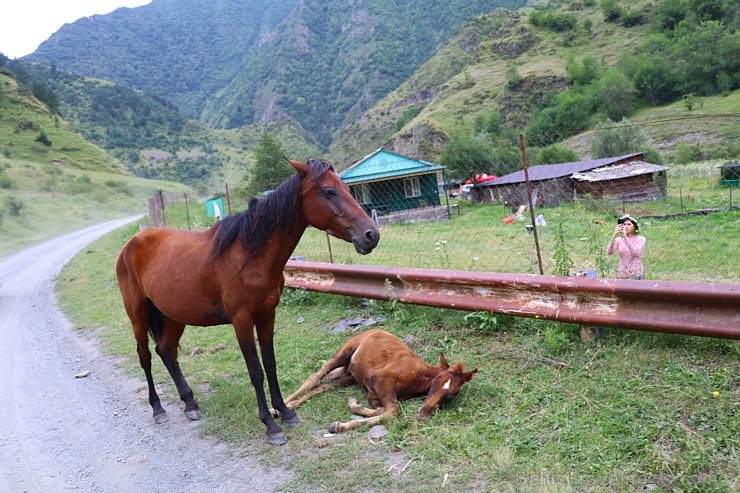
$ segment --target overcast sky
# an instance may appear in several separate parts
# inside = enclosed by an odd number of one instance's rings
[[[134,7],[148,4],[152,0],[3,0],[3,5],[0,9],[0,52],[10,58],[19,58],[33,52],[38,46],[66,23],[70,23],[80,18],[98,14],[106,14],[120,7]]]

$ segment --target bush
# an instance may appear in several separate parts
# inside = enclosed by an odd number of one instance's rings
[[[644,146],[639,150],[645,152],[645,158],[644,158],[646,162],[660,165],[664,165],[664,160],[660,154],[658,150],[650,146]]]
[[[88,175],[83,175],[78,178],[72,177],[70,179],[67,183],[67,187],[68,193],[72,195],[81,194],[90,194],[94,190],[94,186],[91,179]]]
[[[620,24],[625,27],[633,27],[643,23],[644,17],[642,13],[638,11],[626,11],[622,13],[619,19]]]
[[[512,90],[516,89],[520,87],[524,79],[518,72],[516,65],[511,64],[507,69],[505,73],[506,85],[508,89]]]
[[[554,164],[579,161],[580,159],[579,155],[572,149],[561,145],[550,145],[540,150],[538,155],[537,162],[539,164]]]
[[[701,152],[698,146],[691,145],[691,144],[685,141],[680,141],[677,145],[677,149],[676,164],[687,164],[699,160],[701,155]]]
[[[594,138],[590,144],[590,153],[594,159],[613,157],[621,155],[633,153],[645,148],[647,144],[647,137],[641,127],[630,125],[626,119],[623,119],[620,125],[615,126],[614,122],[608,119],[600,126],[605,127],[596,132]]]
[[[414,118],[421,112],[421,108],[417,107],[412,107],[405,110],[401,116],[397,119],[396,124],[396,131],[400,131],[406,124]]]
[[[617,0],[601,0],[601,9],[604,16],[606,22],[615,22],[621,19],[624,13],[624,11],[618,4]]]
[[[20,216],[21,212],[25,208],[25,204],[21,200],[13,196],[11,196],[6,199],[6,205],[8,213],[13,216]]]
[[[52,142],[45,133],[44,131],[41,131],[34,141],[39,142],[49,147],[52,145]]]
[[[8,176],[4,175],[0,175],[0,189],[11,189],[14,187],[14,183],[12,179]]]
[[[549,12],[533,11],[530,15],[529,19],[531,24],[538,27],[543,27],[556,32],[563,32],[575,29],[577,25],[577,17],[573,14],[564,14]]]

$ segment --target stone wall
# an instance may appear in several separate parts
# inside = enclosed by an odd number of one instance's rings
[[[423,221],[428,222],[449,220],[448,209],[446,206],[437,206],[435,207],[429,207],[406,210],[397,212],[390,214],[378,216],[378,225],[381,226],[394,223],[413,223]]]

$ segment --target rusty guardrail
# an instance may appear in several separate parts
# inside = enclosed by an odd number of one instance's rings
[[[553,320],[563,322],[732,339],[740,339],[740,284],[734,284],[646,281],[534,275],[330,264],[290,260],[285,268],[286,286],[342,295],[384,300],[393,298],[406,303],[474,311],[487,311],[512,315]]]

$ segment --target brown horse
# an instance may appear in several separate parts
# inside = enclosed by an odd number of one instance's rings
[[[330,388],[346,386],[356,382],[368,390],[368,400],[374,409],[361,407],[353,397],[348,402],[351,411],[366,418],[343,422],[334,422],[329,429],[332,434],[357,428],[362,425],[374,425],[400,414],[398,401],[425,395],[424,402],[417,412],[419,419],[426,419],[442,405],[456,397],[463,384],[470,381],[478,370],[466,372],[463,363],[457,363],[450,366],[440,352],[440,366],[433,366],[426,363],[395,336],[382,330],[376,329],[357,333],[325,363],[319,371],[307,379],[296,392],[285,400],[288,408],[294,410],[309,398]],[[328,377],[329,381],[321,383],[323,377]]]
[[[283,290],[284,282],[283,269],[306,228],[311,225],[353,244],[359,254],[369,254],[379,242],[379,231],[328,162],[309,158],[307,164],[287,160],[297,172],[266,197],[252,202],[247,210],[221,220],[208,230],[195,232],[166,229],[146,229],[138,233],[123,247],[116,265],[117,277],[125,308],[132,324],[140,362],[147,379],[150,403],[157,424],[167,419],[153,382],[147,332],[151,331],[157,351],[169,372],[185,405],[185,415],[192,420],[201,419],[199,408],[178,364],[178,343],[186,325],[209,326],[232,323],[248,368],[249,375],[256,392],[260,418],[267,428],[268,442],[278,444],[286,443],[286,437],[271,415],[263,388],[264,374],[258,357],[254,334],[255,326],[273,407],[281,412],[283,425],[291,427],[300,425],[300,420],[284,403],[278,384],[273,343],[275,310]]]

